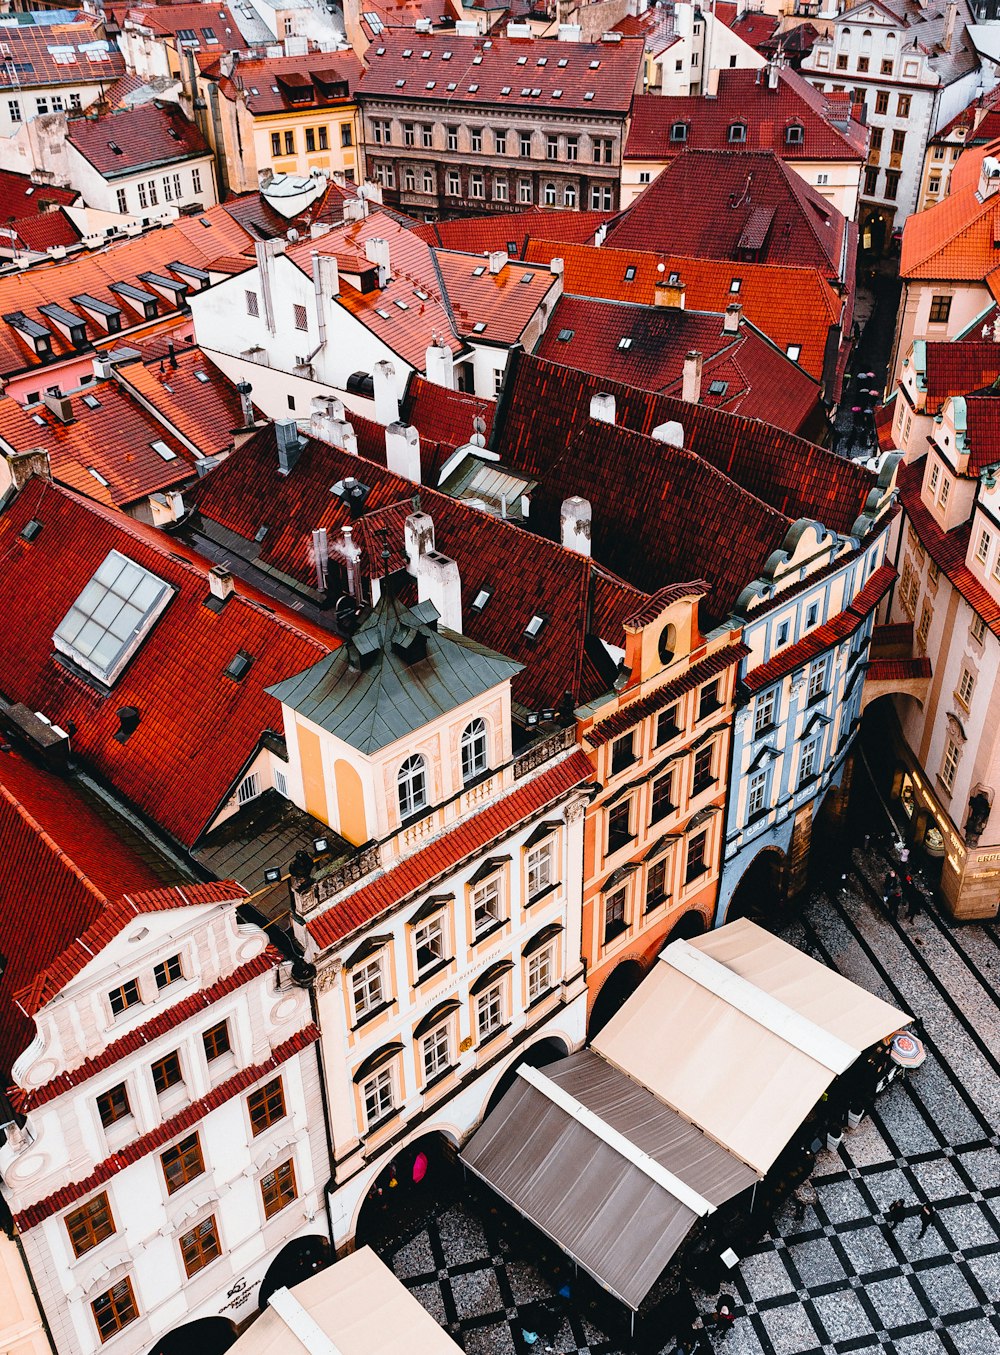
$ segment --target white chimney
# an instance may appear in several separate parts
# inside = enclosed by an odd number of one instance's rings
[[[342,529],[342,543],[341,552],[345,562],[348,593],[357,600],[361,601],[360,574],[359,564],[360,553],[353,540],[353,534],[351,525],[344,525]]]
[[[408,570],[411,575],[417,577],[419,560],[424,554],[435,551],[435,535],[433,519],[428,513],[418,511],[407,516],[404,525],[404,548],[408,563]]]
[[[676,421],[668,421],[653,428],[650,435],[653,439],[658,440],[668,445],[681,448],[684,446],[684,430],[682,424]]]
[[[436,337],[425,353],[425,372],[428,380],[446,389],[455,390],[454,366],[454,356],[449,346]]]
[[[697,351],[689,351],[684,360],[682,382],[682,400],[696,404],[700,401],[703,363],[703,355]]]
[[[385,430],[386,460],[387,468],[390,472],[410,480],[419,485],[421,481],[420,440],[417,428],[396,421],[388,425]]]
[[[563,501],[561,508],[561,542],[564,547],[582,555],[591,556],[592,505],[588,500],[579,496],[572,496]]]
[[[386,426],[399,421],[399,400],[396,386],[395,369],[391,362],[383,360],[375,364],[373,375],[375,414],[376,421]]]
[[[578,24],[559,24],[557,32],[557,40],[563,42],[580,42],[582,39],[582,26]]]
[[[956,0],[950,0],[945,12],[945,26],[941,41],[942,48],[946,52],[950,52],[952,48],[958,11],[958,5]]]
[[[339,296],[339,270],[336,257],[331,254],[313,251],[312,255],[314,280],[316,285],[317,295],[323,295],[328,298]]]
[[[455,23],[455,35],[458,37],[469,37],[476,38],[479,34],[479,27],[477,21],[460,19]]]
[[[211,595],[223,601],[235,591],[235,585],[232,575],[228,569],[221,565],[215,565],[208,571],[208,580]]]
[[[345,411],[342,401],[335,397],[320,396],[312,398],[309,429],[310,436],[339,447],[343,447],[342,435],[345,424]]]
[[[390,268],[389,243],[383,239],[374,237],[365,241],[365,256],[368,261],[377,265],[378,269],[378,285],[380,289],[384,289],[388,282],[391,275]]]
[[[312,531],[313,554],[316,573],[316,588],[321,592],[325,590],[329,553],[328,530],[324,527]]]
[[[441,626],[458,633],[462,632],[461,580],[458,562],[431,549],[418,557],[417,570],[418,601],[430,600],[439,613]]]
[[[526,22],[510,21],[506,27],[506,35],[508,39],[529,39],[533,37],[533,33],[530,24]]]
[[[774,61],[770,61],[767,67],[767,85],[770,90],[776,90],[779,85],[779,65]]]
[[[564,259],[561,257],[557,257],[550,260],[550,273],[555,276],[561,276],[564,272]]]
[[[590,417],[594,420],[614,424],[616,420],[616,407],[614,395],[609,393],[596,393],[591,397],[590,408]]]
[[[727,306],[724,317],[723,330],[724,333],[734,334],[739,332],[742,318],[742,305],[738,302],[732,302]]]
[[[499,274],[509,261],[509,256],[505,250],[491,251],[488,257],[489,271],[491,275],[495,275]]]

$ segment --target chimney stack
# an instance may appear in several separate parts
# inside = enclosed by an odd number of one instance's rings
[[[554,276],[562,276],[564,272],[564,260],[561,256],[550,259],[550,273]]]
[[[499,250],[497,251],[491,251],[488,256],[489,271],[491,275],[498,275],[509,261],[509,256],[505,250]]]
[[[767,67],[767,87],[771,90],[777,90],[779,83],[779,66],[777,62],[772,60]]]
[[[279,473],[286,476],[292,471],[300,456],[303,444],[300,438],[296,421],[292,419],[275,421],[279,469]]]
[[[399,421],[399,400],[397,392],[395,368],[391,362],[383,360],[375,364],[373,371],[375,414],[376,421],[386,426]]]
[[[23,451],[2,454],[7,463],[14,489],[20,491],[34,474],[51,481],[50,455],[45,448],[34,448]]]
[[[945,12],[945,26],[941,41],[942,48],[946,52],[951,52],[953,43],[958,11],[957,0],[950,0]]]
[[[977,190],[980,202],[997,193],[1000,188],[1000,159],[992,156],[985,156],[982,162],[980,177]]]
[[[560,522],[561,528],[561,542],[564,547],[584,556],[591,556],[592,516],[592,506],[588,500],[579,496],[572,496],[562,502]]]
[[[439,614],[440,624],[447,629],[462,634],[461,578],[457,561],[430,549],[419,556],[417,562],[418,601],[431,601]]]
[[[404,549],[408,562],[408,571],[413,577],[417,577],[419,561],[424,554],[435,551],[435,535],[433,519],[429,514],[416,510],[405,518],[404,529]]]
[[[742,305],[738,302],[732,302],[727,306],[724,317],[723,332],[729,334],[733,334],[738,333],[742,319]]]
[[[347,592],[358,602],[362,601],[360,582],[360,571],[359,567],[360,553],[353,541],[353,533],[351,525],[344,525],[342,529],[342,554],[344,559],[347,579]]]
[[[435,337],[425,353],[425,372],[428,380],[448,390],[455,390],[454,368],[454,356],[451,349],[440,339]]]
[[[653,428],[650,436],[654,439],[660,441],[667,445],[680,448],[684,447],[684,432],[683,425],[676,421],[668,421]]]
[[[591,397],[590,408],[590,416],[593,420],[608,423],[613,425],[616,420],[616,405],[614,395],[609,393],[596,393]]]
[[[654,305],[683,310],[685,308],[686,286],[679,276],[675,274],[668,279],[659,279],[654,285]]]
[[[255,416],[251,398],[252,390],[251,384],[245,380],[237,383],[236,390],[240,397],[243,426],[251,429],[255,423]]]
[[[232,574],[225,566],[217,565],[209,569],[208,578],[209,586],[211,595],[223,602],[236,590]]]
[[[313,555],[316,574],[316,588],[321,592],[325,591],[329,551],[328,533],[326,528],[319,528],[312,532]]]
[[[388,425],[385,430],[386,464],[388,470],[419,485],[421,480],[420,441],[418,432],[415,427],[396,421]]]
[[[383,290],[391,277],[390,266],[389,243],[383,239],[374,237],[365,241],[365,256],[369,262],[376,264],[378,271],[378,287]]]
[[[703,355],[697,351],[690,351],[684,359],[682,383],[682,400],[696,404],[700,401],[703,363]]]

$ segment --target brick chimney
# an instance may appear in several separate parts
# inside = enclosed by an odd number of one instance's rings
[[[682,398],[685,402],[696,403],[700,402],[703,361],[703,355],[697,351],[689,351],[684,360],[682,382]]]
[[[5,453],[4,458],[7,462],[11,479],[16,490],[20,490],[34,474],[46,479],[51,479],[51,472],[49,454],[45,448],[34,448],[23,451]]]
[[[672,280],[660,278],[654,285],[654,305],[683,310],[685,306],[686,286],[682,280],[675,275],[671,275]]]
[[[233,577],[229,570],[220,564],[211,568],[208,573],[208,580],[211,595],[223,602],[236,591]]]

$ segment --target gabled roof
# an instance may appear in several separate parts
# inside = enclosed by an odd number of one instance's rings
[[[988,467],[1000,464],[1000,393],[992,392],[964,396],[966,425],[965,440],[969,455],[968,474],[977,475]]]
[[[527,259],[545,263],[556,257],[564,259],[564,292],[647,305],[655,303],[657,283],[676,274],[686,287],[685,305],[693,310],[721,312],[733,301],[741,303],[746,319],[781,348],[800,347],[799,365],[817,379],[823,376],[826,346],[831,326],[840,324],[844,301],[827,280],[826,270],[728,261],[605,246],[599,248],[533,238],[528,241]]]
[[[822,268],[829,277],[852,277],[857,229],[773,152],[691,151],[677,155],[640,195],[608,233],[606,243],[614,247],[667,251],[735,261],[746,256],[757,262]]]
[[[72,205],[80,198],[79,190],[34,182],[30,175],[0,168],[0,223],[6,224],[11,217],[20,220],[48,213],[51,206]]]
[[[842,21],[862,22],[856,12],[873,3],[901,28],[901,46],[912,42],[928,56],[931,70],[939,76],[943,85],[949,85],[977,67],[980,61],[966,28],[976,22],[970,6],[963,0],[957,0],[957,11],[951,43],[946,50],[943,40],[948,21],[948,5],[941,0],[924,5],[908,0],[856,0],[855,4],[840,12]]]
[[[437,628],[437,613],[425,603],[409,609],[387,591],[337,652],[268,689],[270,693],[299,714],[366,755],[376,753],[467,702],[510,680],[522,666],[460,634]]]
[[[354,92],[365,68],[353,51],[334,52],[316,52],[262,59],[239,59],[230,76],[224,76],[214,67],[209,67],[202,73],[218,80],[220,93],[232,102],[241,96],[252,116],[263,116],[290,110],[315,109],[342,106],[353,101]]]
[[[534,352],[550,361],[645,390],[680,397],[685,356],[693,350],[704,356],[700,398],[702,405],[762,420],[792,433],[817,430],[825,423],[818,383],[748,323],[741,323],[736,333],[725,332],[723,315],[562,295]]]
[[[154,407],[160,418],[196,447],[207,458],[233,447],[233,431],[244,426],[241,401],[234,384],[196,347],[175,351],[173,362],[162,358],[117,366],[114,377],[126,391],[131,391]]]
[[[41,253],[58,246],[69,247],[78,244],[82,233],[67,214],[65,208],[61,206],[56,210],[8,221],[6,225],[0,228],[4,239],[12,233],[15,243],[21,248]]]
[[[968,394],[994,382],[1000,375],[1000,343],[979,339],[954,342],[926,342],[924,346],[924,377],[926,389],[925,409],[928,414],[936,414],[946,399],[952,396]]]
[[[154,493],[181,486],[196,478],[193,454],[138,403],[112,381],[104,381],[66,398],[72,410],[72,422],[65,423],[41,403],[22,408],[12,397],[0,396],[0,442],[17,452],[40,447],[48,451],[53,477],[61,484],[108,506],[121,507],[139,502]]]
[[[464,37],[438,33],[426,34],[395,30],[382,33],[366,54],[368,66],[358,88],[359,97],[398,100],[405,103],[445,101],[454,108],[489,106],[529,110],[535,108],[626,115],[630,107],[643,57],[643,44],[628,37],[615,41],[556,43],[542,39],[513,39],[502,36]]]
[[[0,515],[0,550],[6,565],[0,575],[0,609],[10,622],[0,630],[0,662],[5,697],[41,712],[64,729],[74,726],[73,754],[136,808],[185,847],[191,847],[233,787],[268,729],[280,729],[280,708],[264,689],[330,653],[340,642],[241,584],[218,611],[207,607],[209,562],[152,528],[80,498],[48,482],[33,478]],[[109,551],[116,550],[169,585],[172,592],[161,615],[110,690],[87,680],[53,654],[52,636]],[[141,717],[133,733],[120,743],[118,709],[134,705]],[[241,680],[227,676],[225,670],[242,649],[253,661]],[[29,543],[20,534],[32,518],[42,525]]]
[[[550,291],[558,284],[548,267],[509,260],[495,274],[481,255],[435,249],[434,255],[455,329],[462,338],[507,345],[518,342]]]
[[[1000,193],[995,192],[982,200],[977,191],[982,164],[986,155],[995,156],[1000,150],[1000,143],[994,142],[963,153],[952,172],[949,193],[943,200],[908,218],[904,226],[900,263],[900,276],[904,279],[932,279],[986,281],[1000,268],[995,240],[1000,239]]]
[[[868,140],[868,128],[853,118],[844,123],[842,104],[835,104],[791,68],[774,66],[777,87],[770,86],[768,69],[721,69],[718,74],[718,89],[713,99],[698,95],[665,98],[655,94],[640,95],[634,100],[630,128],[623,154],[624,160],[670,160],[684,149],[731,151],[730,126],[740,123],[745,129],[745,150],[772,151],[784,160],[859,162],[864,156]],[[685,128],[685,140],[671,140],[672,129],[681,123]],[[800,128],[801,139],[788,141],[788,128]]]
[[[225,0],[211,3],[185,3],[145,4],[129,7],[124,17],[126,23],[137,24],[150,29],[158,37],[173,38],[175,47],[199,51],[226,51],[243,44],[234,37],[242,38],[238,21]]]
[[[431,244],[450,249],[477,253],[505,249],[512,258],[526,258],[529,239],[537,236],[549,241],[572,242],[583,245],[591,245],[599,228],[616,217],[616,213],[600,211],[567,211],[554,209],[535,208],[524,211],[483,217],[467,217],[415,224],[414,232]]]
[[[454,0],[371,0],[367,0],[361,12],[360,28],[368,41],[379,40],[387,29],[404,29],[414,33],[416,21],[423,19],[429,20],[434,26],[452,27],[456,19],[462,17],[462,6]],[[500,7],[507,8],[505,0]]]
[[[64,85],[109,84],[125,73],[125,63],[120,52],[104,35],[103,23],[95,18],[86,18],[81,14],[74,23],[45,25],[17,25],[3,28],[3,41],[7,49],[0,71],[0,89],[13,93],[22,89]]]
[[[401,417],[404,422],[417,428],[423,441],[446,443],[454,448],[470,442],[475,429],[475,419],[482,419],[484,424],[483,434],[488,441],[496,409],[496,402],[465,393],[448,390],[413,372],[401,408]]]
[[[166,166],[212,155],[211,150],[198,128],[183,115],[176,104],[151,102],[92,117],[87,116],[70,119],[67,125],[67,140],[104,178],[114,179],[157,167]]]
[[[11,1064],[34,1036],[34,1024],[13,999],[88,928],[111,897],[122,891],[152,889],[163,883],[149,862],[128,847],[106,819],[72,784],[38,768],[14,750],[0,753],[0,839],[3,843],[3,869],[0,873],[0,950],[7,962],[0,980],[0,1088],[9,1086]]]

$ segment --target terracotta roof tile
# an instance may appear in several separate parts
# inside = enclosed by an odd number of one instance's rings
[[[948,194],[942,201],[909,217],[904,225],[900,262],[900,276],[905,279],[930,278],[983,281],[997,270],[995,238],[1000,226],[1000,195],[995,193],[982,200],[977,191],[983,159],[1000,151],[1000,143],[992,142],[982,147],[968,150],[959,159],[952,172]]]
[[[266,116],[280,111],[336,107],[350,104],[365,67],[353,51],[313,52],[292,56],[270,57],[265,60],[239,60],[231,77],[219,78],[219,91],[232,102],[242,94],[247,109],[254,116]]]
[[[954,342],[926,342],[924,373],[926,385],[925,409],[928,414],[936,414],[947,398],[980,390],[1000,378],[1000,343],[979,339]]]
[[[988,467],[1000,465],[1000,393],[965,396],[966,418],[966,444],[969,456],[967,471],[969,475],[977,475]]]
[[[462,337],[496,342],[509,345],[520,341],[525,329],[558,281],[548,268],[511,260],[493,274],[483,256],[435,249],[434,254],[456,330]]]
[[[125,11],[124,20],[151,29],[157,36],[174,38],[176,47],[178,33],[192,33],[191,39],[183,38],[182,46],[196,52],[200,49],[209,52],[225,50],[234,45],[232,35],[241,33],[238,22],[225,0],[218,0],[218,3],[159,3],[131,6]],[[210,35],[215,37],[215,42],[210,41]],[[243,44],[235,43],[237,48]]]
[[[5,228],[0,227],[0,231],[11,231],[15,233],[17,242],[21,247],[40,253],[61,245],[68,248],[77,244],[81,237],[81,232],[63,210],[55,211],[10,221]]]
[[[9,91],[71,84],[77,86],[111,82],[125,73],[125,63],[120,51],[104,37],[103,22],[97,18],[84,18],[82,11],[72,23],[13,25],[4,29],[5,59],[0,71],[0,89]],[[71,49],[58,61],[52,48]]]
[[[0,629],[0,666],[5,694],[67,728],[73,722],[75,755],[184,846],[191,846],[231,790],[267,729],[280,728],[280,706],[264,689],[335,650],[340,641],[240,584],[218,614],[205,607],[209,563],[154,529],[73,496],[57,486],[33,479],[0,516],[0,611],[18,622]],[[52,657],[52,635],[94,572],[111,549],[118,549],[176,590],[166,608],[109,692],[94,686]],[[117,741],[119,707],[133,704],[140,712],[140,723],[124,744]],[[241,648],[254,658],[250,669],[239,682],[224,675],[227,666]],[[29,544],[20,538],[22,527],[34,517],[43,529]]]
[[[175,352],[174,366],[162,359],[116,367],[116,380],[155,407],[161,418],[208,458],[233,447],[233,431],[244,425],[241,401],[234,384],[196,347]]]
[[[916,678],[930,678],[932,674],[931,660],[925,656],[920,657],[897,659],[886,658],[870,660],[867,671],[867,678],[876,681],[903,681]]]
[[[16,1215],[15,1222],[19,1232],[24,1233],[54,1214],[58,1213],[116,1176],[122,1169],[163,1148],[173,1139],[199,1123],[206,1115],[244,1092],[273,1072],[290,1058],[301,1052],[319,1039],[319,1029],[311,1024],[273,1049],[269,1058],[259,1064],[245,1068],[175,1115],[100,1163],[87,1178],[68,1184]]]
[[[401,409],[401,418],[407,423],[417,427],[422,440],[444,443],[456,447],[468,443],[474,431],[474,419],[481,418],[485,424],[484,435],[489,440],[496,408],[495,401],[483,399],[465,393],[448,390],[415,373],[411,378]]]
[[[505,249],[512,258],[527,258],[528,241],[537,236],[549,241],[571,242],[584,245],[592,244],[598,230],[616,217],[616,213],[597,211],[568,211],[540,208],[534,208],[525,211],[479,217],[467,217],[419,224],[414,227],[414,232],[431,244],[450,249],[477,253]],[[548,263],[547,258],[537,260]]]
[[[79,190],[34,182],[29,174],[23,174],[0,168],[0,222],[7,223],[12,216],[18,220],[49,213],[50,206],[71,205],[80,198]]]
[[[333,946],[426,886],[444,873],[474,857],[577,786],[591,782],[594,772],[586,755],[577,750],[447,832],[399,864],[361,886],[306,923],[313,941],[322,948]]]
[[[211,155],[211,149],[196,126],[186,118],[176,104],[161,104],[155,101],[93,117],[87,116],[70,119],[67,126],[67,142],[105,178],[110,179],[133,174],[140,170],[169,165]]]

